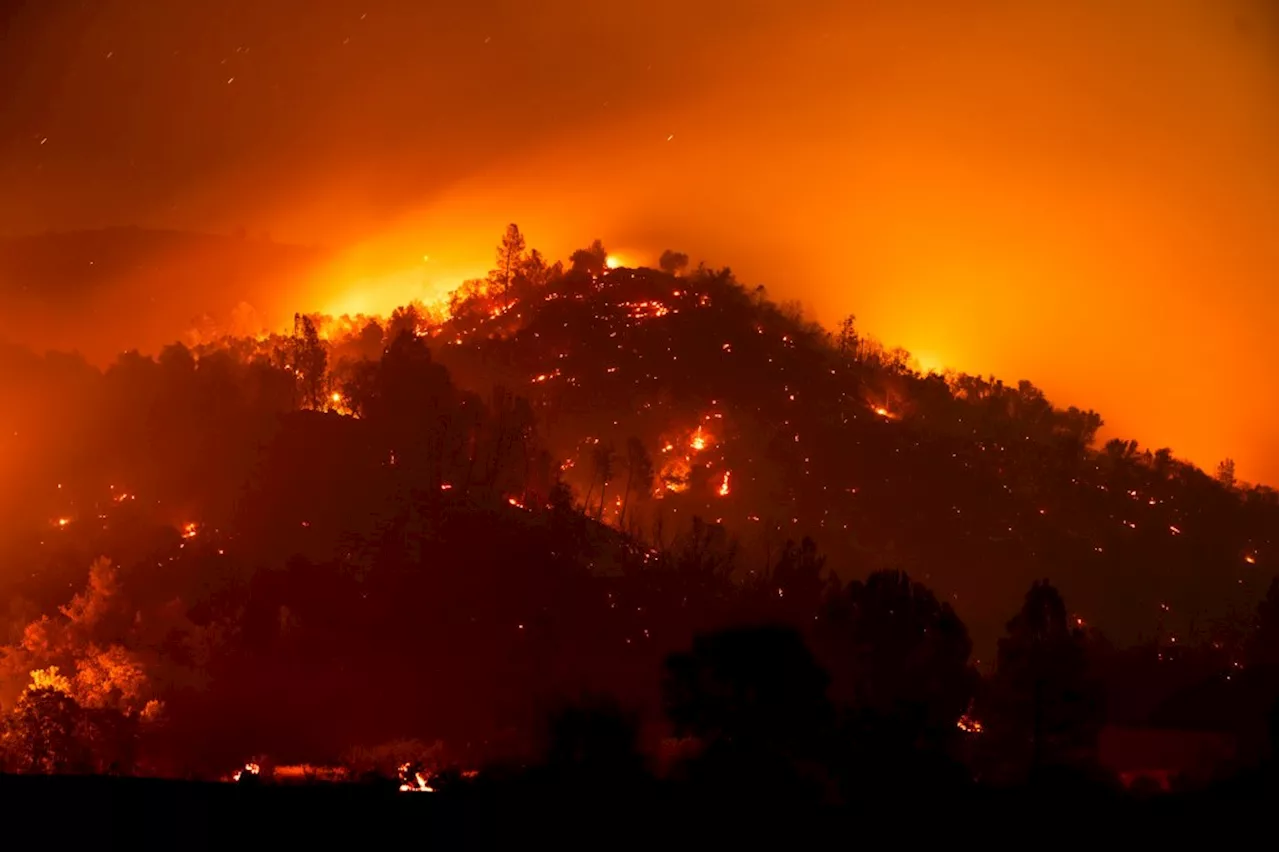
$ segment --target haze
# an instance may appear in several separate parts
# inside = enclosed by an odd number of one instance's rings
[[[1033,380],[1059,405],[1095,407],[1107,420],[1104,436],[1135,437],[1206,466],[1232,455],[1243,479],[1277,484],[1276,9],[1261,2],[994,3],[545,3],[243,2],[50,2],[6,3],[0,45],[0,231],[10,234],[128,224],[226,233],[235,229],[340,251],[298,298],[308,310],[385,310],[411,297],[431,297],[488,268],[498,233],[514,220],[547,255],[562,257],[597,236],[628,263],[652,263],[663,248],[678,248],[804,304],[828,326],[852,311],[866,331],[915,353],[921,365]]]

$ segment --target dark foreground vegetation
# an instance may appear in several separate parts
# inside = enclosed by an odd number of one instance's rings
[[[1015,825],[1063,836],[1117,824],[1159,839],[1216,822],[1219,837],[1250,827],[1276,795],[1276,492],[1237,483],[1228,462],[1214,475],[1119,439],[1095,449],[1098,414],[1054,408],[1032,384],[915,372],[908,356],[861,337],[852,319],[831,335],[732,279],[668,252],[660,269],[609,269],[601,245],[575,253],[567,270],[528,251],[513,226],[488,280],[464,284],[444,317],[412,305],[384,320],[298,316],[293,335],[224,337],[166,347],[156,359],[129,352],[101,371],[72,356],[2,349],[0,589],[7,609],[0,658],[0,761],[17,776],[4,779],[6,802],[40,802],[57,792],[126,832],[139,808],[225,827],[266,812],[282,827],[303,807],[374,832],[403,822],[472,839],[535,828],[555,838],[610,816],[620,837],[655,837],[696,816],[706,831],[751,830],[752,818],[867,839],[955,832],[981,840]]]

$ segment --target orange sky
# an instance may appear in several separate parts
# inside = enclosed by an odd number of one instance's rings
[[[484,271],[504,223],[518,221],[533,244],[558,257],[598,236],[622,256],[646,263],[671,246],[767,286],[776,299],[799,298],[825,323],[855,311],[864,330],[919,354],[922,363],[1035,381],[1057,402],[1099,409],[1109,435],[1132,436],[1208,467],[1230,454],[1241,478],[1277,484],[1276,5],[1238,0],[1097,2],[767,3],[483,3],[442,16],[407,3],[334,3],[295,17],[249,5],[219,24],[186,6],[128,18],[128,4],[105,0],[97,17],[77,22],[79,53],[59,55],[61,18],[20,20],[35,47],[5,67],[46,73],[58,87],[31,90],[0,123],[0,178],[21,190],[0,203],[2,228],[140,223],[207,229],[247,226],[286,239],[352,246],[315,298],[317,307],[379,307]],[[113,89],[101,80],[122,62],[167,56],[177,45],[168,73],[124,73]]]

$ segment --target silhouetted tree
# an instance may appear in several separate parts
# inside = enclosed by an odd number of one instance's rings
[[[1246,650],[1248,665],[1269,671],[1274,678],[1280,666],[1277,638],[1280,634],[1280,613],[1277,596],[1277,579],[1273,578],[1270,584],[1265,599],[1258,605]]]
[[[595,239],[587,248],[574,251],[570,258],[571,267],[575,271],[595,275],[601,274],[604,270],[608,254],[600,239]]]
[[[1084,633],[1069,623],[1062,597],[1047,580],[1032,584],[1021,610],[1007,625],[1007,636],[999,641],[996,672],[991,684],[989,709],[984,720],[990,733],[990,745],[1004,765],[1000,774],[1032,772],[1051,766],[1086,766],[1093,760],[1104,711],[1100,687],[1089,678]]]
[[[837,339],[837,346],[840,353],[849,358],[857,358],[860,350],[860,339],[855,327],[856,315],[850,314],[841,320]]]
[[[668,249],[664,250],[659,260],[659,266],[662,271],[673,275],[677,275],[686,269],[689,263],[689,258],[687,254]]]
[[[603,516],[606,487],[613,478],[616,452],[611,442],[600,442],[594,446],[591,457],[592,463],[592,485],[599,479],[601,488],[598,509],[596,513],[598,519]],[[588,503],[585,509],[590,513],[590,499],[591,489],[589,487],[586,499]]]
[[[295,314],[293,336],[291,340],[290,355],[291,366],[297,377],[301,407],[319,409],[325,407],[328,354],[324,344],[320,340],[314,321],[308,316]]]
[[[871,574],[865,582],[854,581],[831,600],[818,626],[824,657],[833,676],[833,698],[854,713],[853,723],[879,740],[893,739],[899,748],[941,748],[956,731],[956,723],[971,701],[977,676],[967,662],[971,646],[967,630],[948,604],[939,602],[929,589],[900,572],[884,571]]]
[[[513,276],[520,270],[526,245],[524,237],[515,223],[508,225],[496,252],[497,268],[497,282],[502,286],[504,305],[510,305],[510,290]]]
[[[1229,489],[1234,487],[1236,482],[1235,463],[1233,459],[1227,458],[1220,462],[1216,468],[1215,477],[1217,481],[1225,487]]]
[[[769,626],[733,629],[697,637],[690,651],[668,658],[664,683],[664,699],[667,713],[678,735],[697,737],[707,742],[721,740],[744,746],[778,748],[789,752],[801,748],[828,724],[830,708],[826,696],[827,676],[810,653],[800,635],[790,628]]]
[[[7,762],[14,772],[50,774],[87,771],[89,763],[88,751],[77,736],[83,721],[84,711],[65,691],[51,687],[27,689],[4,721],[3,744]]]
[[[627,480],[624,490],[623,501],[618,520],[618,526],[622,529],[630,499],[633,493],[642,498],[648,496],[653,489],[654,472],[652,462],[642,442],[635,435],[627,438],[626,451]]]

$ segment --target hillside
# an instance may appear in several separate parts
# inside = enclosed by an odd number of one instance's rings
[[[1146,454],[1129,442],[1090,446],[1101,419],[1093,412],[1055,410],[1031,384],[912,373],[905,352],[887,352],[848,323],[834,336],[720,271],[607,268],[603,251],[581,251],[568,271],[522,254],[513,275],[463,285],[444,319],[411,305],[386,319],[297,317],[293,333],[169,345],[155,358],[127,352],[101,370],[76,357],[0,347],[0,512],[0,591],[10,603],[0,655],[0,705],[9,709],[33,694],[138,727],[138,772],[215,777],[262,751],[281,761],[367,761],[366,747],[439,755],[433,741],[463,765],[534,749],[542,717],[567,696],[605,694],[636,710],[647,746],[662,739],[662,666],[710,630],[774,622],[799,629],[844,701],[871,671],[891,680],[881,715],[898,688],[931,707],[930,728],[947,745],[991,676],[996,639],[1016,634],[1021,598],[1059,593],[1032,582],[1049,577],[1066,600],[1053,634],[1089,660],[1091,676],[1112,686],[1111,718],[1147,722],[1177,693],[1254,695],[1262,652],[1257,608],[1276,574],[1275,493],[1218,481],[1162,452]],[[120,756],[97,744],[64,771],[102,771]]]
[[[1056,409],[1033,384],[962,375],[920,375],[907,368],[909,356],[861,338],[851,322],[834,335],[740,287],[727,270],[677,276],[649,269],[600,269],[569,273],[510,302],[480,294],[455,306],[456,318],[431,334],[439,360],[479,390],[497,381],[530,398],[543,436],[558,457],[563,477],[604,521],[618,526],[624,498],[630,503],[621,527],[652,537],[656,523],[672,531],[693,514],[721,523],[741,540],[747,564],[766,565],[786,539],[810,535],[845,579],[887,567],[904,568],[952,601],[982,645],[998,634],[1022,590],[1036,578],[1050,577],[1063,588],[1078,617],[1123,643],[1159,637],[1205,638],[1216,621],[1250,609],[1275,573],[1258,567],[1275,564],[1275,493],[1268,489],[1228,488],[1164,450],[1141,452],[1134,441],[1092,445],[1102,418],[1092,412]],[[651,492],[626,495],[627,439],[634,436],[652,457],[659,480]],[[609,478],[594,447],[614,448]]]

